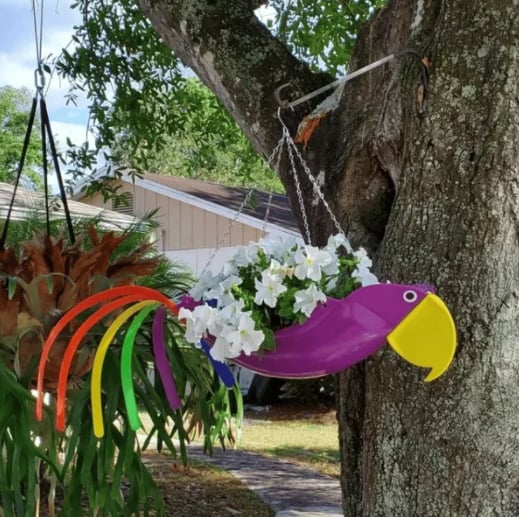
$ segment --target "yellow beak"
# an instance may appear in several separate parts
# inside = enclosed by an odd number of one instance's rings
[[[387,337],[388,344],[403,358],[414,365],[421,367],[432,368],[424,381],[431,381],[441,376],[448,368],[453,359],[456,348],[456,331],[453,319],[448,309],[442,300],[434,294],[428,293],[425,297]]]

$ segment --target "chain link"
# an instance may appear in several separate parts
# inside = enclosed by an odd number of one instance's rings
[[[281,110],[278,110],[278,118],[282,126],[282,136],[280,142],[286,142],[289,156],[292,174],[296,185],[296,190],[303,217],[303,223],[305,227],[305,234],[309,237],[308,223],[301,190],[297,173],[297,169],[294,157],[294,153],[312,185],[314,192],[323,204],[335,227],[339,233],[345,235],[345,232],[325,198],[323,193],[316,179],[312,174],[306,162],[291,137],[288,129],[281,117]]]
[[[325,198],[323,193],[315,177],[311,173],[309,168],[297,147],[294,143],[291,138],[288,143],[289,147],[293,149],[303,168],[307,176],[313,187],[315,193],[323,204],[326,210],[332,221],[339,233],[345,234],[344,230],[333,212]]]
[[[291,167],[291,171],[293,176],[301,214],[303,222],[306,239],[308,243],[311,243],[311,237],[307,214],[302,193],[300,182],[297,173],[297,169],[294,157],[293,147],[290,144],[291,140],[290,135],[285,125],[283,131],[283,139],[285,139],[287,143],[287,149]]]
[[[214,258],[225,243],[228,236],[229,236],[234,225],[240,217],[245,207],[249,202],[252,196],[254,189],[252,186],[248,191],[245,197],[240,205],[238,210],[234,216],[231,220],[224,234],[213,251],[209,259],[205,265],[203,270],[199,277],[201,277],[205,274]]]
[[[281,138],[278,142],[267,161],[268,165],[279,175],[282,154],[284,143],[284,138]],[[267,226],[270,214],[272,204],[273,196],[273,189],[271,188],[269,192],[269,195],[263,223],[262,230],[265,234],[267,231]],[[272,165],[275,158],[276,160],[274,166]]]

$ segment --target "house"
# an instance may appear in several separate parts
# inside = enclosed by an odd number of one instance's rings
[[[160,226],[155,235],[157,247],[171,260],[183,263],[190,267],[195,274],[200,274],[206,267],[215,272],[233,255],[236,246],[259,240],[265,233],[301,237],[286,196],[273,194],[269,203],[269,192],[253,191],[251,202],[242,207],[249,190],[245,188],[229,187],[214,183],[184,178],[149,173],[134,180],[126,174],[116,181],[127,204],[118,207],[112,200],[104,201],[100,192],[88,198],[80,191],[73,198],[98,207],[122,212],[128,215],[141,216],[153,210],[157,210],[155,218]]]
[[[66,200],[72,220],[95,218],[99,219],[101,227],[107,230],[119,230],[127,228],[136,222],[136,218],[130,215],[109,210],[103,207],[98,207],[72,200]],[[46,220],[45,196],[43,192],[29,191],[18,186],[11,213],[11,220],[16,221],[26,220],[31,217],[38,217],[42,220]],[[14,185],[0,182],[0,225],[5,221],[13,196]],[[66,219],[62,201],[57,196],[52,196],[49,205],[50,220],[61,219]]]

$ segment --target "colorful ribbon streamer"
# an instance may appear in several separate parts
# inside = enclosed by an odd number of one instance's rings
[[[155,309],[158,305],[154,304],[143,309],[140,313],[136,315],[129,328],[123,343],[121,355],[121,379],[123,395],[131,429],[135,431],[141,427],[141,423],[134,392],[133,381],[132,358],[133,348],[137,332],[145,319],[151,311]]]
[[[171,408],[178,409],[181,407],[181,401],[178,395],[174,380],[171,373],[165,347],[164,330],[164,324],[166,312],[164,307],[159,307],[156,312],[152,326],[152,333],[153,349],[156,367],[159,373],[166,396]]]
[[[113,288],[91,296],[82,301],[64,314],[51,331],[43,346],[38,368],[37,382],[36,419],[41,421],[43,417],[44,374],[47,361],[52,347],[58,336],[66,327],[73,320],[84,311],[89,308],[112,299],[130,295],[140,295],[133,301],[138,301],[144,299],[152,299],[164,304],[176,315],[178,312],[176,305],[166,297],[153,289],[141,286],[123,286]],[[75,349],[71,354],[71,359],[75,352]]]
[[[119,308],[130,303],[141,301],[140,295],[136,294],[117,299],[103,306],[87,318],[79,327],[72,337],[65,351],[59,373],[58,384],[56,410],[56,426],[59,431],[65,431],[65,414],[66,402],[68,379],[72,361],[79,346],[86,335],[96,323]]]
[[[235,382],[234,377],[231,371],[227,365],[223,362],[215,360],[210,353],[210,345],[203,337],[200,341],[202,349],[207,357],[208,357],[214,369],[224,384],[227,388],[231,388]]]
[[[156,307],[156,302],[152,301],[142,301],[130,307],[120,314],[108,328],[101,340],[94,359],[91,378],[91,401],[93,420],[93,425],[94,435],[98,438],[104,437],[104,428],[102,408],[102,398],[101,394],[102,388],[102,369],[107,351],[115,336],[124,323],[136,313],[148,306]]]

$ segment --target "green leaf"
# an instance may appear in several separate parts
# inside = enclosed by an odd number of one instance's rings
[[[13,299],[16,289],[17,285],[17,281],[15,277],[10,276],[9,278],[8,276],[8,299],[11,300]]]

